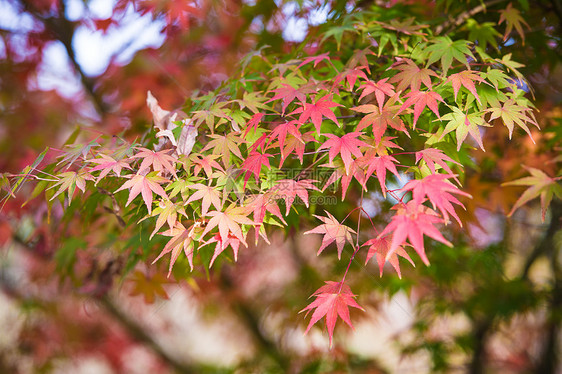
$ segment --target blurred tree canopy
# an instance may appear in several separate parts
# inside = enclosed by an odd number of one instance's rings
[[[0,217],[2,328],[7,337],[0,343],[0,372],[200,373],[229,372],[353,373],[444,372],[559,373],[560,369],[562,303],[561,202],[562,76],[561,64],[562,4],[558,1],[309,1],[113,0],[108,18],[96,12],[99,1],[3,0],[0,22],[0,130],[2,206]],[[161,46],[137,49],[137,33],[114,50],[103,73],[89,76],[80,60],[80,34],[119,35],[140,18],[160,28]],[[52,49],[64,50],[66,91],[45,83]],[[355,325],[355,331],[336,324],[338,318]]]

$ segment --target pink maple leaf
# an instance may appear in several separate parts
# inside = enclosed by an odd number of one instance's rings
[[[370,146],[366,143],[356,138],[364,134],[361,132],[351,132],[341,137],[331,134],[322,134],[330,139],[318,147],[318,151],[325,149],[329,149],[329,161],[332,162],[336,155],[339,153],[344,163],[346,173],[349,173],[350,164],[353,160],[352,155],[358,158],[364,156],[359,147],[368,147]]]
[[[315,309],[305,333],[307,333],[314,324],[324,317],[326,321],[326,326],[329,334],[330,346],[332,345],[333,333],[338,316],[349,326],[353,328],[350,318],[349,311],[349,306],[365,311],[355,300],[355,296],[351,291],[348,285],[342,282],[327,281],[325,285],[318,289],[313,295],[317,298],[300,312],[307,311],[307,315],[311,310]]]
[[[340,258],[346,241],[354,245],[352,234],[355,234],[355,231],[347,226],[342,224],[328,212],[325,213],[329,216],[325,217],[313,215],[325,223],[303,234],[309,234],[316,233],[324,235],[321,246],[316,254],[319,255],[330,243],[336,242],[338,254],[338,258]]]
[[[446,240],[440,232],[433,225],[439,223],[444,223],[444,220],[438,216],[436,212],[412,200],[406,204],[402,203],[397,204],[394,208],[398,212],[393,216],[391,221],[377,237],[379,239],[393,232],[391,244],[387,254],[387,257],[392,255],[398,248],[406,243],[406,239],[409,239],[410,243],[426,265],[430,263],[425,252],[423,235],[426,235],[436,240],[449,246],[453,244]]]

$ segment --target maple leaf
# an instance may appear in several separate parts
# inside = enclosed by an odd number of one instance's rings
[[[446,179],[453,178],[453,175],[437,174],[431,174],[419,180],[410,180],[401,190],[405,192],[409,191],[413,191],[413,203],[420,205],[425,201],[426,196],[429,200],[434,208],[438,208],[441,212],[446,222],[448,222],[450,213],[456,219],[460,226],[463,226],[453,207],[452,203],[459,205],[464,208],[464,205],[450,193],[471,197],[468,193],[463,192]]]
[[[290,133],[286,140],[285,145],[283,149],[281,149],[281,158],[279,166],[280,168],[287,157],[292,153],[296,155],[302,165],[304,161],[304,155],[305,149],[307,144],[318,143],[313,131],[309,131],[311,132],[302,133],[301,136],[294,136]]]
[[[168,295],[162,285],[169,282],[161,275],[157,273],[150,277],[146,276],[145,274],[137,270],[129,280],[134,286],[130,293],[131,296],[143,295],[146,304],[150,304],[154,303],[156,296],[158,296],[164,299],[169,299]]]
[[[129,189],[129,197],[126,204],[127,207],[135,197],[141,194],[150,215],[152,211],[153,192],[165,199],[169,199],[164,189],[159,185],[170,181],[162,177],[157,175],[153,172],[146,175],[136,174],[130,177],[131,179],[125,182],[120,188],[115,191],[115,193],[125,189]]]
[[[361,78],[365,80],[369,80],[367,76],[363,70],[368,70],[368,67],[364,66],[359,66],[345,70],[338,75],[334,80],[334,88],[340,84],[341,80],[345,79],[347,81],[350,90],[354,90],[353,89],[358,78]]]
[[[212,211],[207,213],[206,216],[212,217],[208,222],[201,236],[203,237],[214,228],[218,226],[219,233],[221,240],[226,241],[228,240],[229,232],[237,238],[247,247],[244,235],[239,225],[239,224],[254,225],[255,223],[247,217],[249,210],[247,207],[237,207],[234,205],[230,205],[224,212],[220,211]]]
[[[462,84],[468,91],[472,93],[480,104],[480,99],[476,90],[475,81],[480,83],[484,82],[486,83],[484,78],[483,78],[475,72],[470,70],[465,70],[458,73],[452,74],[450,75],[445,83],[451,83],[453,88],[454,96],[455,100],[456,100],[458,92]]]
[[[80,157],[85,161],[87,156],[93,147],[99,147],[99,145],[96,141],[96,139],[86,144],[79,144],[69,145],[67,143],[64,147],[65,150],[62,155],[57,158],[62,158],[57,164],[57,166],[62,164],[67,163],[67,169],[77,161]]]
[[[51,187],[49,189],[57,187],[55,186],[60,186],[57,192],[53,195],[49,201],[51,201],[63,192],[68,191],[68,196],[69,204],[72,200],[72,197],[77,187],[83,192],[85,192],[86,180],[94,180],[93,176],[86,172],[76,172],[73,171],[69,172],[64,172],[58,175],[57,174],[58,181]]]
[[[307,311],[307,315],[311,310],[315,309],[312,316],[305,333],[306,334],[314,324],[325,316],[326,326],[328,331],[331,348],[332,343],[333,333],[338,316],[349,326],[353,328],[350,318],[349,311],[349,306],[354,307],[364,311],[364,310],[354,299],[355,295],[351,291],[348,285],[342,282],[327,281],[325,285],[318,289],[312,296],[317,297],[314,301],[298,313]]]
[[[439,77],[433,70],[426,68],[420,68],[410,59],[404,58],[392,65],[390,69],[400,70],[400,72],[391,77],[389,81],[391,83],[399,83],[395,90],[400,91],[404,91],[409,86],[412,91],[420,91],[422,82],[428,89],[432,90],[431,76]]]
[[[347,31],[351,33],[357,34],[358,30],[355,28],[351,19],[346,17],[344,18],[341,26],[337,26],[333,25],[328,30],[323,33],[322,41],[332,37],[336,40],[337,46],[337,50],[340,50],[341,43],[343,36],[343,34]]]
[[[262,95],[262,92],[257,91],[253,92],[244,92],[242,100],[232,100],[240,105],[240,109],[248,108],[253,114],[258,114],[259,110],[262,109],[266,110],[270,110],[269,106],[265,105],[263,102],[267,98]]]
[[[340,126],[334,112],[329,108],[342,106],[343,105],[331,101],[333,95],[329,94],[317,99],[314,104],[310,103],[304,103],[302,107],[298,108],[290,114],[300,114],[298,121],[302,125],[310,118],[316,129],[319,135],[323,116],[324,116],[331,120]]]
[[[230,158],[232,153],[241,159],[243,159],[242,155],[238,146],[246,142],[238,136],[238,132],[230,132],[225,135],[221,135],[217,134],[209,135],[213,140],[209,141],[206,146],[202,149],[202,153],[203,152],[212,148],[212,155],[221,155],[223,163],[227,168],[230,164]]]
[[[462,167],[462,165],[445,154],[441,150],[433,148],[426,148],[425,150],[419,151],[415,153],[417,164],[422,158],[432,173],[436,175],[436,169],[435,164],[436,164],[445,170],[448,174],[453,175],[452,171],[446,162],[446,161],[454,163]]]
[[[182,251],[183,251],[187,258],[192,271],[193,269],[193,257],[195,242],[195,231],[201,227],[199,227],[200,223],[197,223],[186,229],[178,220],[173,227],[166,231],[159,234],[162,235],[171,237],[171,238],[163,249],[162,251],[152,263],[153,265],[155,263],[166,254],[171,252],[171,257],[169,267],[168,278],[171,273],[174,264]]]
[[[411,17],[403,20],[393,19],[388,22],[390,23],[379,22],[381,21],[374,21],[379,24],[383,27],[387,29],[392,30],[403,33],[407,35],[414,35],[423,36],[427,34],[417,30],[429,27],[429,25],[425,24],[415,25],[414,23],[416,19],[415,17]]]
[[[221,171],[225,171],[224,170],[216,160],[220,155],[212,155],[192,154],[189,159],[195,165],[193,175],[197,176],[202,169],[203,169],[207,178],[211,177],[213,173],[213,168]]]
[[[206,215],[211,204],[218,210],[222,210],[222,203],[218,191],[213,187],[198,183],[196,184],[187,186],[188,188],[197,190],[197,192],[193,193],[185,203],[186,205],[194,201],[201,199],[202,201],[202,206],[201,217]]]
[[[360,121],[355,130],[360,131],[370,125],[372,126],[373,135],[377,143],[380,142],[386,131],[389,126],[396,130],[404,132],[408,137],[410,136],[401,118],[397,115],[400,107],[399,105],[391,105],[391,101],[389,100],[380,111],[376,105],[369,104],[351,108],[351,110],[366,114]]]
[[[393,253],[389,255],[390,243],[390,238],[388,236],[380,238],[374,238],[367,241],[361,246],[369,246],[368,252],[365,263],[366,265],[372,257],[376,255],[376,260],[378,264],[381,278],[382,276],[385,263],[387,261],[393,266],[397,273],[399,278],[401,278],[401,274],[398,256],[405,258],[415,267],[414,263],[406,252],[402,246],[398,246]]]
[[[525,34],[523,30],[523,25],[525,25],[530,31],[530,27],[525,21],[521,15],[520,11],[512,6],[512,3],[509,3],[505,9],[500,10],[501,15],[499,20],[498,25],[502,24],[504,21],[506,24],[506,28],[503,40],[506,41],[514,27],[520,36],[524,45],[525,38]]]
[[[199,127],[203,120],[212,133],[217,126],[229,119],[229,115],[225,112],[224,108],[229,102],[219,102],[211,105],[208,109],[204,110],[192,111],[192,120],[194,121],[195,127]],[[219,121],[215,124],[216,118],[219,118]]]
[[[546,211],[554,195],[560,199],[562,196],[562,187],[556,182],[562,178],[560,177],[552,178],[542,171],[538,169],[530,167],[525,167],[531,175],[520,179],[502,184],[502,186],[530,186],[519,198],[507,216],[511,217],[516,210],[531,200],[540,196],[542,217],[542,221],[545,222]]]
[[[446,240],[438,230],[432,225],[438,223],[444,223],[443,219],[438,216],[436,212],[412,200],[406,204],[400,203],[393,207],[398,212],[393,216],[391,221],[377,237],[379,239],[384,237],[393,231],[391,244],[386,257],[391,256],[399,247],[404,245],[407,238],[426,266],[429,262],[425,252],[423,236],[424,234],[440,242],[452,247],[452,243]]]
[[[354,177],[363,187],[366,191],[365,181],[366,183],[365,175],[362,164],[363,160],[366,158],[365,156],[361,158],[356,160],[352,160],[348,173],[346,173],[345,168],[342,162],[332,162],[320,166],[327,167],[335,169],[331,175],[326,181],[323,187],[322,186],[322,191],[325,191],[328,187],[336,182],[341,178],[341,183],[342,199],[344,201],[349,185]]]
[[[295,88],[288,84],[284,83],[281,87],[273,90],[270,92],[274,92],[277,94],[266,102],[282,99],[282,113],[284,113],[289,104],[293,102],[296,99],[300,101],[303,105],[306,101],[306,94],[314,92],[314,90],[307,87]]]
[[[266,212],[268,212],[279,218],[282,223],[286,225],[286,222],[283,218],[281,214],[280,209],[276,202],[276,193],[271,190],[264,194],[257,194],[252,196],[246,201],[245,206],[253,210],[253,220],[256,225],[255,238],[257,243],[260,228],[264,221]]]
[[[187,218],[187,215],[183,207],[175,204],[175,203],[169,200],[163,200],[158,203],[158,205],[153,211],[151,215],[145,217],[138,222],[140,222],[152,216],[158,216],[155,225],[154,229],[150,236],[150,240],[160,229],[166,223],[168,224],[169,228],[173,228],[177,221],[177,214],[179,213]]]
[[[266,166],[269,170],[270,167],[269,158],[274,156],[267,153],[260,153],[256,151],[252,151],[244,161],[240,167],[241,171],[245,171],[244,182],[244,189],[252,173],[253,174],[257,183],[259,180],[259,175],[261,171],[262,166]]]
[[[316,254],[319,255],[330,243],[336,242],[338,255],[338,259],[340,259],[346,241],[350,243],[353,247],[354,244],[352,234],[356,233],[355,231],[347,226],[342,224],[328,212],[324,212],[329,216],[325,217],[313,215],[325,223],[303,234],[309,234],[316,233],[324,235],[321,246]]]
[[[465,24],[469,31],[468,39],[471,40],[477,41],[478,45],[484,50],[486,50],[487,45],[490,44],[498,51],[498,45],[496,37],[501,35],[496,31],[496,24],[493,22],[485,22],[481,23],[477,21],[470,17]]]
[[[307,208],[309,205],[308,190],[319,190],[313,183],[316,181],[307,179],[298,181],[290,179],[284,179],[276,182],[276,185],[269,190],[274,198],[285,200],[286,210],[285,216],[289,214],[290,208],[297,196],[303,201]]]
[[[527,112],[531,112],[531,109],[517,104],[514,99],[509,99],[500,107],[491,107],[485,111],[491,113],[490,121],[495,119],[500,118],[508,129],[509,133],[509,139],[511,139],[514,127],[515,123],[526,132],[534,143],[534,140],[528,127],[527,124],[531,124],[539,128],[539,126],[535,119],[528,115]]]
[[[363,90],[358,100],[364,99],[363,98],[368,95],[374,93],[380,111],[382,112],[382,108],[384,104],[385,95],[390,97],[395,94],[394,87],[393,85],[387,82],[388,78],[384,78],[377,82],[369,81],[364,82],[359,88],[359,90]]]
[[[457,40],[453,42],[449,37],[439,37],[435,39],[433,46],[431,45],[425,49],[425,53],[429,53],[427,64],[428,66],[439,60],[440,60],[444,75],[446,75],[454,59],[460,62],[469,68],[467,56],[475,60],[475,58],[469,48],[470,42],[463,40]]]
[[[456,131],[457,151],[459,151],[468,134],[470,134],[484,152],[484,149],[481,136],[478,126],[482,126],[491,127],[484,119],[482,114],[478,112],[467,114],[457,107],[451,107],[453,112],[448,113],[440,119],[444,121],[449,121],[446,126],[439,140],[440,140],[447,134],[452,131]]]
[[[177,159],[173,157],[169,154],[170,150],[165,150],[156,152],[145,148],[139,147],[135,148],[141,151],[136,154],[132,156],[131,159],[137,158],[142,159],[142,161],[138,171],[140,173],[146,169],[149,169],[151,165],[154,171],[160,174],[162,171],[166,171],[173,175],[177,178],[176,170],[175,165]]]
[[[235,236],[229,233],[226,240],[223,240],[219,233],[217,234],[207,241],[202,244],[207,245],[213,243],[217,243],[212,257],[210,262],[209,267],[211,267],[218,256],[230,245],[233,250],[234,256],[234,260],[237,261],[237,257],[241,241]]]
[[[100,153],[98,158],[87,160],[89,162],[99,164],[88,171],[90,173],[97,171],[101,171],[97,179],[96,184],[107,175],[111,170],[119,177],[123,168],[131,169],[130,165],[126,161],[120,160],[116,160],[109,156],[105,154]]]
[[[426,106],[434,113],[435,113],[439,119],[440,115],[438,111],[438,101],[445,103],[443,99],[438,93],[431,91],[412,91],[405,95],[408,99],[404,102],[398,111],[398,113],[402,112],[404,109],[409,108],[413,103],[414,107],[414,115],[413,128],[415,129],[416,124],[419,117],[425,108]]]
[[[330,62],[329,52],[327,52],[317,56],[313,56],[305,58],[298,67],[299,68],[311,62],[314,62],[314,67],[316,67],[321,61],[326,60]]]
[[[366,143],[356,138],[364,134],[361,132],[351,132],[341,137],[331,134],[322,134],[330,139],[318,147],[318,151],[325,149],[329,149],[329,161],[332,162],[336,155],[339,153],[344,163],[347,174],[349,172],[349,168],[352,161],[352,155],[358,158],[362,157],[363,155],[359,147],[368,147],[370,146]]]
[[[395,164],[399,162],[393,157],[389,155],[375,156],[375,152],[368,152],[362,160],[363,165],[367,166],[367,170],[365,174],[365,179],[368,180],[373,173],[377,173],[376,174],[378,180],[384,197],[386,197],[386,172],[387,170],[391,172],[399,178],[397,179],[401,179],[400,175],[397,170]]]
[[[265,115],[265,113],[257,112],[259,113],[255,113],[247,123],[246,126],[243,136],[246,137],[251,130],[257,131],[257,129],[261,121]]]
[[[280,124],[274,128],[270,134],[268,143],[267,147],[269,148],[272,142],[276,140],[278,141],[278,147],[283,148],[285,144],[285,140],[288,134],[292,134],[295,138],[302,139],[301,134],[298,130],[296,124],[298,124],[298,121],[294,120],[292,121],[288,121],[284,123]]]

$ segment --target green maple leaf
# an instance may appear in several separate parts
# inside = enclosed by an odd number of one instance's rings
[[[262,103],[269,98],[262,96],[262,92],[244,92],[243,99],[239,100],[233,100],[240,105],[241,110],[247,108],[255,114],[261,110],[259,109],[268,110],[272,110],[269,106]]]
[[[331,37],[333,37],[336,41],[338,51],[340,50],[341,44],[342,39],[345,32],[349,32],[357,34],[359,32],[355,28],[353,24],[351,19],[352,15],[346,15],[344,18],[343,24],[340,26],[331,25],[328,30],[324,33],[322,38],[322,42]]]
[[[493,107],[486,110],[486,111],[491,113],[490,121],[499,118],[500,118],[509,131],[509,138],[511,139],[515,123],[522,128],[529,136],[534,141],[527,124],[531,124],[539,128],[539,127],[536,121],[532,116],[531,109],[525,106],[521,106],[513,99],[509,99],[500,107]]]
[[[65,172],[58,175],[59,179],[51,188],[58,186],[60,186],[57,192],[51,197],[50,201],[65,191],[68,191],[69,204],[77,186],[82,192],[85,192],[86,180],[94,180],[94,177],[90,174],[86,172],[76,172],[72,171],[70,172]]]
[[[196,129],[204,121],[212,133],[216,127],[221,124],[225,122],[229,117],[224,108],[228,103],[226,102],[218,102],[210,106],[209,109],[203,110],[193,111],[192,121],[193,119]],[[216,122],[216,118],[219,118],[218,122]]]
[[[562,177],[553,178],[549,176],[542,171],[538,169],[530,167],[525,167],[531,175],[520,179],[502,184],[502,186],[530,186],[519,198],[508,215],[511,216],[515,211],[526,203],[535,198],[540,196],[542,216],[542,221],[544,222],[547,209],[554,195],[560,199],[562,196],[562,187],[556,182],[562,178]]]
[[[482,126],[491,127],[484,119],[483,113],[479,112],[468,114],[465,113],[457,107],[452,107],[453,112],[443,115],[441,119],[448,122],[439,140],[441,140],[447,133],[454,131],[456,132],[457,146],[457,151],[459,151],[468,134],[475,140],[482,150],[484,150],[482,140],[478,126]]]
[[[530,26],[526,23],[518,9],[512,7],[512,3],[509,3],[505,10],[500,10],[501,15],[498,24],[506,23],[506,28],[503,40],[506,41],[509,35],[514,28],[520,36],[524,45],[525,35],[523,29],[523,24],[530,30]]]
[[[521,83],[525,80],[523,74],[518,71],[518,69],[525,66],[525,65],[522,64],[515,61],[511,60],[511,53],[508,54],[503,56],[502,59],[497,59],[493,60],[503,65],[516,76],[520,83]]]
[[[57,166],[65,163],[67,164],[66,169],[68,169],[78,158],[82,157],[83,160],[86,160],[87,156],[90,152],[93,147],[99,147],[99,145],[96,141],[97,139],[85,144],[65,145],[65,149],[64,154],[60,156],[61,160],[57,164]]]
[[[440,60],[442,66],[443,74],[446,75],[454,59],[460,62],[469,68],[467,57],[475,58],[469,48],[470,42],[465,40],[458,40],[453,42],[449,37],[440,37],[434,40],[434,44],[426,48],[425,52],[429,54],[427,65],[428,66],[439,60]]]
[[[497,37],[501,36],[501,34],[495,30],[496,24],[492,22],[488,22],[480,23],[475,20],[471,18],[466,21],[466,27],[469,31],[468,39],[476,41],[481,48],[485,50],[488,44],[492,45],[496,49],[498,49]]]

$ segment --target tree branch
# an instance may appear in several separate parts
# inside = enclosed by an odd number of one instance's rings
[[[72,45],[75,29],[74,23],[68,20],[65,15],[65,5],[64,1],[59,1],[60,7],[57,17],[46,17],[41,14],[30,0],[20,0],[23,6],[26,11],[44,24],[47,30],[51,32],[55,39],[62,43],[75,70],[79,74],[81,83],[91,99],[98,113],[103,117],[109,112],[109,108],[100,95],[95,91],[95,80],[87,76],[78,62]]]
[[[435,30],[435,35],[439,34],[446,29],[450,27],[455,28],[459,26],[463,23],[469,18],[481,12],[485,11],[491,6],[507,1],[505,0],[493,0],[482,4],[470,10],[461,13],[455,18],[450,19],[438,26]]]
[[[174,369],[177,373],[184,374],[194,374],[199,372],[196,368],[178,361],[167,353],[150,335],[145,332],[145,328],[141,326],[131,319],[125,314],[113,303],[109,297],[104,296],[98,299],[100,303],[108,313],[124,327],[129,335],[138,342],[146,346],[156,354],[167,364]]]

